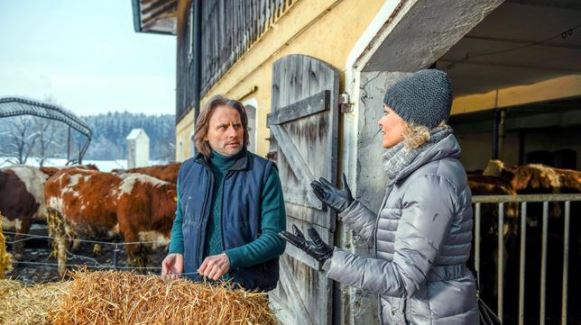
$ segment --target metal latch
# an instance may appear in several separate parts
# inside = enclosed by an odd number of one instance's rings
[[[346,92],[344,92],[340,94],[339,101],[338,100],[339,104],[340,110],[342,113],[348,113],[352,112],[352,108],[353,104],[350,101],[350,97],[348,93]]]

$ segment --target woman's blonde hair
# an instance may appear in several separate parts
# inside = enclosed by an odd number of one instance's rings
[[[404,146],[409,149],[416,149],[420,147],[424,144],[429,141],[430,137],[430,129],[425,126],[412,123],[406,123],[406,127],[404,128],[403,137]],[[435,128],[450,128],[444,120]]]
[[[243,141],[243,148],[246,148],[249,142],[248,125],[248,119],[244,105],[240,102],[232,99],[227,98],[221,95],[216,95],[209,99],[203,107],[198,116],[195,128],[195,132],[193,138],[197,151],[201,153],[204,157],[209,158],[212,151],[209,142],[204,139],[208,132],[209,128],[209,122],[215,109],[220,106],[226,106],[234,109],[238,111],[244,132]]]

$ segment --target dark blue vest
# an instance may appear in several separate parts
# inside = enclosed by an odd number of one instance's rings
[[[238,247],[256,240],[260,234],[261,224],[261,198],[262,190],[273,167],[273,163],[249,152],[245,153],[224,176],[222,190],[222,206],[221,210],[222,244],[224,249]],[[214,183],[214,178],[210,165],[203,155],[199,154],[194,158],[186,160],[180,169],[178,179],[181,210],[183,214],[183,222],[182,227],[184,239],[184,272],[194,280],[202,280],[196,272],[203,260],[204,246],[208,221],[211,216],[213,187],[219,185]],[[249,290],[269,291],[275,288],[279,278],[278,258],[260,264],[245,268],[231,269],[229,273],[234,282]]]

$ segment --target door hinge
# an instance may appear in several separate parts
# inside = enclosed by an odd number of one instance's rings
[[[348,113],[352,112],[352,108],[353,104],[351,103],[349,94],[346,92],[344,92],[340,94],[339,101],[340,112],[343,113]]]

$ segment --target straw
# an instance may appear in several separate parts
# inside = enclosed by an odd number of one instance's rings
[[[231,290],[226,285],[214,286],[203,283],[195,283],[183,279],[167,281],[155,275],[138,275],[130,272],[102,271],[89,273],[80,271],[72,274],[74,280],[63,299],[62,307],[55,312],[55,324],[207,324],[275,324],[276,320],[268,306],[268,296],[264,293],[254,293],[241,290]]]

